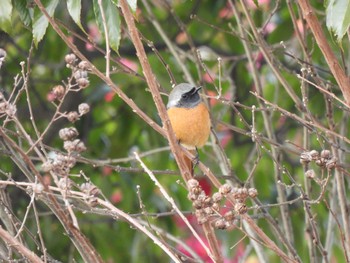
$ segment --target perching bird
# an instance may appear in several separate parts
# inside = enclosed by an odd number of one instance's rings
[[[176,137],[180,144],[192,152],[205,145],[209,137],[211,124],[208,109],[198,93],[201,87],[196,87],[187,83],[181,83],[173,88],[169,96],[169,100],[167,106],[167,110],[170,121]]]

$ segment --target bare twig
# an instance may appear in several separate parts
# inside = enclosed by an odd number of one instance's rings
[[[20,254],[22,255],[29,260],[34,263],[41,263],[43,262],[35,253],[31,251],[18,241],[6,231],[1,227],[0,228],[0,238],[5,241],[8,246],[14,249]]]
[[[350,105],[350,80],[349,78],[341,67],[325,36],[321,26],[308,0],[300,0],[298,2],[301,9],[303,13],[304,17],[308,24],[311,30],[320,49],[324,56],[331,71],[339,86],[348,105]]]

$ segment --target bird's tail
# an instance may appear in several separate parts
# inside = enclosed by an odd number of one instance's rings
[[[194,177],[194,168],[196,160],[194,160],[191,158],[186,156],[185,153],[182,153],[182,157],[186,165],[186,166],[190,172],[191,177]],[[197,152],[196,150],[189,150],[192,154],[196,156]]]

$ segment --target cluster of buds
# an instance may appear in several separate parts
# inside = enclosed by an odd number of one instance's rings
[[[72,153],[80,153],[86,150],[86,148],[84,144],[80,139],[76,139],[79,133],[78,132],[75,127],[70,127],[68,128],[64,128],[59,131],[59,136],[64,142],[64,148],[69,154]]]
[[[80,190],[84,193],[86,194],[85,198],[88,204],[93,207],[97,205],[98,204],[97,197],[100,193],[100,190],[93,184],[89,182],[85,182],[87,183],[82,183],[80,186]]]
[[[329,150],[322,150],[320,154],[317,150],[312,150],[310,151],[301,153],[300,160],[301,164],[307,164],[311,162],[315,162],[315,164],[323,168],[325,168],[329,170],[334,168],[336,166],[337,162],[337,158],[333,156]]]
[[[65,95],[66,93],[66,88],[62,85],[57,85],[53,87],[51,91],[52,96],[53,96],[52,100],[57,100],[61,101]]]
[[[86,114],[90,111],[90,106],[86,103],[81,103],[78,107],[78,111],[71,111],[65,114],[65,116],[68,120],[68,121],[73,123],[77,121],[82,116]]]
[[[83,89],[89,86],[90,82],[89,83],[88,77],[89,63],[85,61],[82,61],[77,64],[78,60],[74,54],[67,54],[65,57],[66,66],[72,69],[73,71],[73,75],[79,87],[79,88]]]
[[[13,104],[6,100],[4,95],[1,91],[0,94],[0,117],[6,116],[13,117],[15,116],[17,110],[16,105]]]
[[[62,190],[66,192],[69,192],[71,189],[74,183],[73,182],[69,177],[63,177],[59,179],[58,184],[57,186]]]
[[[247,207],[245,202],[248,197],[253,198],[257,197],[257,190],[254,188],[232,188],[229,184],[225,184],[220,187],[218,192],[214,193],[211,197],[206,195],[199,184],[198,180],[192,179],[188,181],[188,185],[189,191],[188,197],[193,203],[193,207],[195,208],[195,212],[199,225],[208,222],[209,220],[213,222],[214,227],[221,229],[226,229],[232,226],[237,215],[243,214],[247,212]],[[222,200],[229,195],[235,200],[231,209],[223,214],[220,213]]]
[[[47,161],[43,163],[41,167],[44,173],[45,172],[51,172],[55,173],[55,174],[63,177],[68,176],[71,169],[72,168],[73,168],[76,163],[76,159],[74,156],[70,156],[64,155],[60,153],[56,153],[51,157],[47,159]]]

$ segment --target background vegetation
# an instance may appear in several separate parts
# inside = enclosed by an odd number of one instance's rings
[[[21,262],[279,262],[348,262],[350,257],[350,234],[348,181],[349,141],[348,123],[350,96],[348,34],[350,8],[348,1],[283,1],[263,0],[219,1],[77,0],[2,0],[0,8],[0,152],[1,156],[0,175],[0,256],[2,261]],[[164,105],[172,86],[181,81],[203,86],[203,97],[210,109],[213,132],[206,146],[199,150],[200,161],[192,180],[181,155],[192,156],[177,144],[167,122]]]

